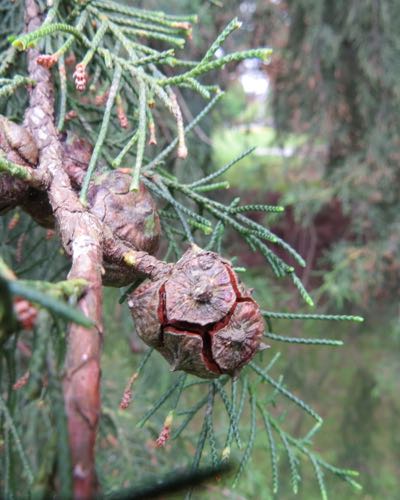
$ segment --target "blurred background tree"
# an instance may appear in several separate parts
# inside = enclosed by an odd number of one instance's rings
[[[346,216],[348,222],[340,241],[334,243],[325,258],[334,270],[334,279],[342,286],[331,294],[338,300],[355,300],[367,307],[377,300],[399,300],[399,272],[400,228],[398,215],[399,197],[399,145],[400,119],[399,66],[392,63],[398,58],[400,51],[399,31],[395,20],[400,12],[399,2],[386,0],[379,2],[317,2],[307,1],[279,3],[273,12],[286,15],[289,20],[285,31],[286,38],[273,64],[278,67],[274,76],[274,93],[273,108],[275,124],[280,133],[305,133],[311,154],[307,159],[307,164],[314,164],[328,188],[319,200],[321,208],[337,199],[337,209]],[[324,150],[323,163],[315,161],[312,153],[318,147]],[[299,214],[309,212],[309,206],[298,203]],[[333,279],[328,273],[324,278],[326,283]]]

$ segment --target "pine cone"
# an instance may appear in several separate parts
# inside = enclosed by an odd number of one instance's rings
[[[159,218],[154,200],[143,184],[140,184],[139,191],[135,192],[130,191],[131,175],[118,170],[107,172],[97,177],[90,187],[88,197],[90,211],[111,229],[113,236],[132,249],[154,254],[158,248],[161,230]],[[130,272],[125,267],[121,267],[119,263],[105,262],[106,274],[103,279],[103,284],[111,286],[125,286],[134,281],[135,277],[134,269]]]
[[[131,249],[154,254],[158,248],[161,231],[159,218],[154,200],[143,184],[139,185],[139,191],[135,192],[129,190],[132,178],[130,169],[105,170],[96,175],[89,188],[88,195],[89,210],[108,226],[114,239],[118,240]],[[92,146],[87,140],[69,132],[62,137],[64,152],[64,167],[75,189],[79,190],[83,182],[92,153]],[[104,262],[105,273],[103,277],[103,285],[121,287],[131,284],[139,275],[132,266],[130,267],[119,260],[115,261],[109,259]]]
[[[139,334],[146,344],[155,348],[164,356],[171,365],[173,370],[182,370],[203,378],[215,378],[225,373],[233,375],[244,365],[249,362],[260,347],[261,338],[264,330],[264,322],[258,306],[251,296],[251,292],[240,283],[230,264],[212,252],[203,251],[197,247],[193,247],[182,256],[169,275],[157,281],[146,281],[133,292],[128,303]]]

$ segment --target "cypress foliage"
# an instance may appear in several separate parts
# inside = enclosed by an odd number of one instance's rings
[[[101,258],[97,260],[96,218],[86,223],[89,187],[105,165],[111,168],[125,164],[131,176],[131,191],[138,191],[141,181],[163,207],[160,213],[166,246],[164,260],[177,260],[189,242],[222,253],[225,228],[233,228],[255,252],[260,252],[276,278],[290,278],[309,307],[314,303],[292,267],[274,253],[278,245],[304,267],[304,259],[270,230],[244,215],[247,211],[282,212],[281,206],[241,205],[238,198],[226,205],[208,194],[227,185],[218,178],[252,150],[247,150],[212,174],[186,183],[171,174],[171,162],[187,158],[186,136],[217,103],[223,93],[218,88],[206,85],[201,78],[208,72],[250,57],[269,59],[270,48],[250,49],[214,58],[216,51],[240,24],[233,19],[198,61],[189,61],[176,56],[175,49],[183,47],[197,18],[136,8],[109,0],[46,3],[27,0],[26,6],[19,2],[1,2],[1,31],[10,38],[0,41],[0,110],[7,118],[22,122],[23,114],[30,124],[49,116],[55,120],[40,121],[40,127],[30,127],[41,149],[37,166],[32,153],[25,158],[23,145],[12,137],[1,152],[0,189],[11,179],[18,201],[6,199],[1,208],[0,311],[1,355],[0,362],[0,414],[4,445],[2,495],[9,499],[29,492],[40,499],[53,495],[58,486],[63,497],[90,497],[96,493],[93,448],[100,407],[96,406],[100,394],[89,391],[99,383],[101,322]],[[248,466],[257,438],[264,432],[272,467],[272,491],[277,492],[280,480],[290,483],[295,494],[299,489],[300,459],[305,457],[313,468],[323,498],[327,498],[323,472],[330,472],[359,488],[353,478],[357,473],[328,464],[312,449],[311,439],[323,422],[317,412],[287,388],[279,375],[271,375],[279,355],[275,355],[266,367],[262,358],[250,363],[238,377],[221,376],[217,381],[204,381],[185,374],[175,378],[144,413],[137,427],[149,426],[159,411],[166,415],[157,443],[160,447],[171,437],[178,438],[194,420],[201,421],[189,473],[165,482],[164,493],[181,483],[185,486],[211,474],[209,468],[201,475],[197,469],[209,461],[215,473],[222,470],[236,448],[240,456],[235,483]],[[62,159],[57,153],[60,133],[72,131],[94,143],[78,196],[68,199],[53,187],[63,170]],[[37,190],[47,193],[61,242],[25,215],[15,217],[16,204],[25,209]],[[284,414],[278,415],[272,410],[280,397],[307,414],[314,423],[305,437],[292,436],[286,431]],[[188,87],[208,100],[201,112],[188,124],[184,123],[174,87]],[[264,311],[269,326],[274,318],[360,321],[360,317],[309,315]],[[127,407],[133,390],[143,381],[152,351],[147,353],[127,385],[121,407]],[[271,340],[338,346],[339,342],[328,339],[292,338],[267,332]],[[127,266],[140,266],[148,256],[141,252],[127,252],[120,257]],[[77,216],[72,229],[63,221],[70,201]],[[287,457],[291,476],[285,479],[279,471],[279,456]],[[102,425],[117,428],[112,412],[103,408]],[[83,376],[76,380],[75,374],[83,373],[94,381],[86,394],[80,392],[87,379]],[[224,411],[228,424],[225,434],[215,421]],[[10,148],[22,153],[15,164],[5,157]],[[91,348],[76,360],[74,355],[84,341]],[[203,397],[188,407],[194,389]],[[52,100],[52,84],[56,93],[55,110],[47,109]],[[91,273],[78,268],[83,255]],[[83,425],[86,430],[77,441],[74,431]],[[28,29],[24,31],[23,16],[26,7]],[[160,50],[153,47],[153,41],[166,45]],[[121,304],[126,299],[127,289],[121,291]],[[69,192],[63,180],[61,193]],[[64,386],[65,406],[60,401]],[[48,155],[49,144],[53,144],[52,155]],[[44,454],[43,443],[50,443]]]

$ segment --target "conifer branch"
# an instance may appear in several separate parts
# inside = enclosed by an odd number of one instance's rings
[[[284,211],[282,206],[251,204],[240,205],[240,198],[225,204],[208,197],[207,192],[230,187],[228,181],[213,182],[255,149],[251,148],[214,172],[189,184],[183,184],[162,165],[175,148],[177,157],[183,159],[187,156],[186,136],[213,107],[222,95],[216,86],[203,85],[196,79],[208,72],[249,57],[268,58],[270,49],[256,49],[214,58],[217,51],[240,23],[235,19],[219,35],[200,61],[186,61],[176,59],[174,49],[158,50],[147,46],[146,38],[181,47],[190,33],[194,16],[173,16],[130,7],[108,0],[85,1],[68,10],[56,0],[41,23],[38,6],[34,0],[26,0],[28,33],[16,38],[0,67],[0,74],[6,72],[18,49],[28,51],[29,75],[0,79],[0,96],[13,95],[19,86],[29,86],[30,100],[25,119],[39,148],[40,160],[36,169],[12,162],[0,155],[0,172],[9,174],[0,178],[0,195],[9,187],[9,179],[26,187],[32,186],[45,192],[65,251],[71,260],[69,279],[61,283],[16,280],[0,275],[0,285],[8,301],[17,294],[71,322],[64,380],[65,416],[56,397],[60,384],[55,377],[49,384],[58,431],[65,436],[67,419],[70,449],[61,447],[53,452],[63,463],[58,475],[66,484],[59,493],[68,492],[69,456],[71,460],[74,496],[88,499],[98,494],[94,465],[94,446],[100,410],[100,354],[102,339],[102,267],[110,262],[119,264],[126,272],[155,279],[170,271],[172,266],[145,253],[126,246],[115,238],[108,227],[88,210],[88,194],[103,159],[117,169],[125,158],[132,175],[131,190],[138,190],[142,183],[163,202],[164,208],[159,212],[168,245],[167,256],[180,254],[179,244],[194,243],[200,229],[206,247],[220,251],[225,228],[232,227],[254,251],[260,252],[277,277],[290,276],[305,301],[312,306],[312,300],[292,267],[274,253],[274,244],[279,245],[301,265],[305,264],[301,256],[276,235],[244,214],[253,211],[277,213]],[[261,413],[268,439],[272,468],[272,491],[278,492],[278,457],[281,447],[288,456],[293,490],[297,492],[299,479],[298,456],[306,456],[314,468],[322,496],[326,495],[323,474],[325,469],[352,483],[353,473],[327,464],[308,448],[309,441],[323,421],[314,410],[282,385],[282,378],[272,378],[268,373],[279,356],[278,352],[264,369],[253,361],[240,377],[242,390],[239,398],[238,379],[233,378],[230,395],[226,388],[228,376],[213,381],[187,381],[187,374],[178,377],[146,412],[138,425],[142,426],[165,405],[181,421],[173,435],[176,439],[199,413],[204,415],[192,466],[193,471],[199,467],[208,441],[213,465],[228,460],[233,445],[240,449],[243,438],[241,417],[250,414],[250,429],[235,482],[249,461],[258,431],[256,409]],[[74,115],[66,110],[75,111],[76,127],[89,135],[95,146],[90,160],[82,169],[83,185],[71,186],[72,178],[63,166],[63,150],[58,133]],[[30,378],[26,392],[32,398],[41,386],[44,366],[54,378],[55,341],[47,327],[36,331],[29,366]],[[274,403],[280,393],[318,422],[303,439],[294,438],[282,429],[282,419],[274,419],[265,406]],[[145,135],[150,134],[150,144],[156,143],[154,117],[158,120],[158,110],[152,110],[156,103],[171,113],[175,122],[176,137],[156,156],[147,155]],[[207,100],[217,93],[192,122],[185,126],[178,101],[171,85],[183,86],[195,91]],[[79,62],[75,70],[75,84],[79,76],[85,83],[78,90],[84,91],[90,78],[88,93],[81,100],[72,92],[67,80],[67,54],[72,46]],[[271,330],[270,319],[363,320],[357,316],[309,315],[262,311]],[[297,344],[342,345],[340,340],[282,336],[269,331],[264,335],[273,340]],[[220,436],[214,432],[214,410],[223,408],[229,421],[223,450],[219,449]],[[205,389],[205,395],[189,408],[177,410],[181,397],[194,385]],[[58,61],[58,131],[54,125],[53,77],[48,69]],[[10,437],[16,437],[7,428],[5,436],[6,463],[5,490],[10,491]],[[121,111],[128,114],[131,130],[127,136],[117,116]],[[17,196],[1,202],[0,209],[8,210],[21,202]],[[162,72],[163,65],[183,69],[183,74],[168,76]],[[79,311],[66,305],[61,299],[74,295]],[[266,381],[273,389],[267,394],[258,390]],[[138,376],[148,359],[149,351],[134,375]],[[45,47],[51,55],[39,54],[35,45]],[[121,296],[121,303],[134,288],[134,283]],[[97,93],[100,105],[91,100],[91,92]],[[54,53],[50,37],[59,41]],[[80,199],[75,191],[81,186]]]
[[[84,210],[72,188],[69,179],[62,166],[62,150],[54,123],[54,104],[52,82],[49,70],[37,64],[38,51],[31,49],[28,53],[28,67],[30,75],[37,83],[30,93],[30,105],[26,113],[25,118],[40,152],[40,161],[38,171],[46,171],[50,173],[49,199],[58,222],[63,243],[66,249],[71,253],[72,263],[69,278],[85,278],[91,284],[86,293],[78,302],[78,307],[89,315],[96,326],[91,328],[72,325],[69,332],[69,345],[66,363],[66,374],[64,380],[64,391],[73,469],[74,495],[79,498],[90,498],[97,489],[94,465],[94,447],[100,408],[99,382],[100,378],[100,352],[102,329],[101,306],[101,275],[100,268],[102,253],[100,245],[102,229],[97,219]],[[40,20],[38,8],[34,0],[26,0],[26,23],[29,31],[40,30]],[[24,39],[23,46],[31,42],[36,36],[28,33]],[[48,31],[49,27],[45,26],[42,31]],[[79,214],[79,222],[77,225],[77,214]]]

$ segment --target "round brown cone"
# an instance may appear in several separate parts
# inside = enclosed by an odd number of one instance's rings
[[[128,303],[139,334],[147,344],[157,349],[169,363],[173,370],[182,370],[203,378],[215,378],[223,374],[233,375],[250,361],[260,347],[261,339],[264,329],[264,323],[258,304],[252,299],[250,290],[240,283],[230,264],[213,252],[204,251],[193,245],[182,257],[171,270],[170,274],[155,282],[145,282],[132,293]]]

